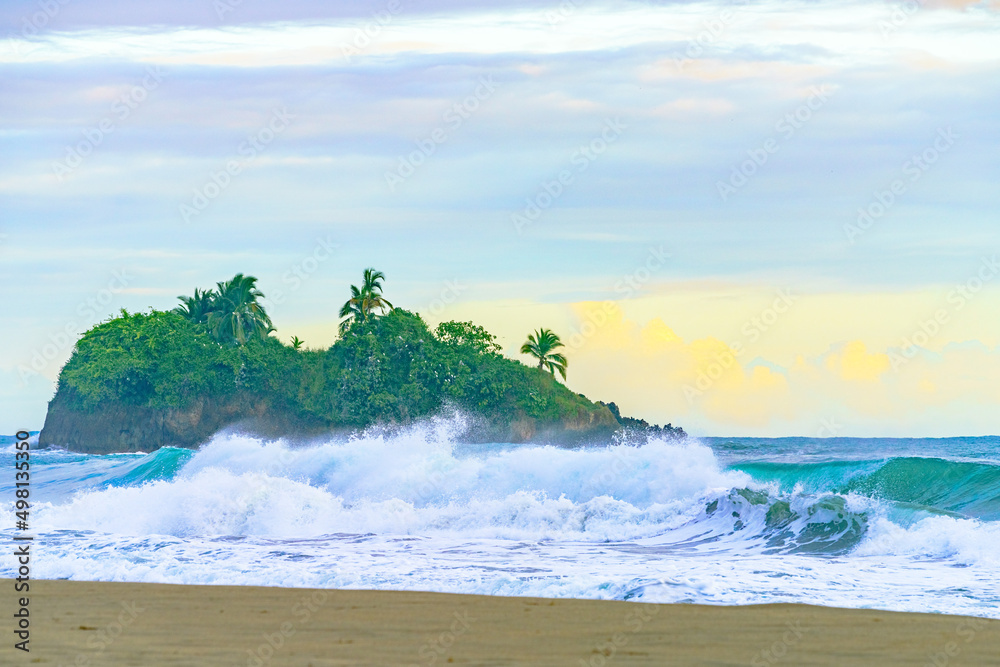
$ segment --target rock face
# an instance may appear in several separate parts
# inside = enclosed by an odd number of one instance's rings
[[[102,454],[142,451],[146,453],[165,446],[197,448],[221,430],[230,429],[268,438],[311,438],[327,434],[347,434],[349,429],[337,429],[299,422],[273,409],[264,401],[248,398],[231,400],[224,403],[201,399],[187,409],[162,409],[106,403],[94,409],[77,408],[65,391],[59,391],[50,403],[44,426],[39,436],[39,446],[56,446],[83,453]],[[534,442],[567,446],[609,442],[622,427],[609,410],[579,414],[554,422],[542,422],[525,416],[506,423],[493,423],[483,419],[470,418],[467,431],[458,438],[468,442]]]
[[[606,403],[600,400],[596,403],[609,409],[620,426],[621,430],[618,435],[621,441],[631,444],[642,444],[652,438],[674,440],[685,439],[687,435],[683,428],[674,426],[668,423],[664,426],[650,424],[643,419],[622,416],[618,407],[614,402]]]
[[[128,313],[98,325],[83,335],[63,369],[39,439],[41,446],[59,446],[84,453],[148,452],[164,446],[197,447],[225,428],[270,438],[303,439],[357,431],[374,426],[394,430],[437,415],[460,412],[467,427],[458,439],[471,442],[532,442],[568,445],[640,441],[631,437],[616,439],[621,432],[664,430],[618,414],[616,405],[595,403],[558,382],[552,374],[504,357],[488,345],[493,337],[469,323],[452,323],[453,327],[486,336],[480,346],[450,335],[436,336],[417,314],[396,309],[384,315],[355,325],[326,350],[296,350],[269,336],[237,345],[216,341],[204,327],[172,312]]]
[[[563,446],[610,443],[622,427],[608,411],[582,413],[561,419],[557,422],[544,422],[528,417],[521,417],[505,423],[496,423],[483,420],[471,420],[465,432],[460,435],[459,439],[464,442],[485,443],[495,442],[512,443],[533,443]]]
[[[74,409],[64,393],[58,393],[50,403],[39,441],[40,446],[57,446],[82,453],[101,454],[142,451],[149,452],[164,446],[197,447],[221,429],[246,420],[239,405],[206,405],[206,401],[200,401],[187,410],[166,409],[162,410],[117,404],[105,404],[90,410]]]

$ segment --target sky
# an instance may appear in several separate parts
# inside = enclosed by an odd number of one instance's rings
[[[567,342],[568,387],[655,423],[682,425],[694,435],[931,437],[1000,434],[1000,162],[1000,2],[703,2],[550,2],[181,0],[122,3],[105,0],[18,0],[0,4],[0,285],[7,312],[0,335],[0,432],[40,428],[60,370],[81,332],[121,311],[173,308],[178,297],[243,272],[257,277],[279,337],[324,349],[336,338],[337,310],[366,266],[386,272],[386,297],[429,321],[474,320],[493,332],[513,359],[528,332],[544,325]]]

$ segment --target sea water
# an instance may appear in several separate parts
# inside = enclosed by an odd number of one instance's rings
[[[847,607],[962,614],[1000,618],[1000,437],[913,440],[716,438],[570,449],[535,445],[461,445],[453,435],[461,425],[442,420],[392,434],[373,432],[355,438],[292,443],[222,433],[196,451],[168,447],[146,454],[85,455],[54,449],[32,451],[33,578],[56,579],[399,590],[712,604],[805,603]],[[1,444],[0,525],[7,541],[15,535],[12,437]],[[0,559],[0,576],[16,576],[13,558]]]

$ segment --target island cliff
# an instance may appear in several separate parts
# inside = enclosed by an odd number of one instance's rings
[[[620,417],[614,404],[595,403],[561,385],[552,374],[501,356],[492,336],[472,323],[448,322],[432,332],[418,315],[397,308],[380,317],[354,323],[328,350],[299,350],[267,335],[238,344],[219,343],[205,328],[174,312],[126,313],[93,328],[82,336],[61,373],[40,437],[40,444],[89,453],[148,451],[164,446],[197,447],[228,426],[267,437],[308,438],[332,432],[351,433],[373,426],[399,427],[453,409],[469,417],[463,440],[483,442],[548,442],[565,445],[608,441],[627,428],[650,431],[645,422]],[[683,430],[665,426],[654,433],[662,437],[683,437]]]

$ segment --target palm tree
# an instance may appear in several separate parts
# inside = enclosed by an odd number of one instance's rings
[[[202,291],[196,288],[193,297],[178,296],[182,304],[176,307],[173,312],[177,313],[194,323],[199,324],[203,324],[207,323],[208,315],[215,307],[215,302],[217,295],[215,291],[210,289]]]
[[[365,307],[366,299],[361,290],[355,285],[350,285],[351,297],[341,308],[338,315],[344,319],[340,323],[340,330],[342,334],[355,322],[361,322],[365,320],[367,313]]]
[[[366,268],[363,274],[363,282],[360,288],[354,285],[350,285],[351,297],[340,309],[339,316],[345,318],[340,324],[340,329],[343,334],[354,322],[365,322],[374,311],[384,312],[386,309],[391,310],[393,306],[382,294],[382,281],[386,279],[384,273],[373,268]]]
[[[300,339],[296,336],[293,336],[291,343],[292,349],[298,351],[302,349],[304,344],[304,341]]]
[[[213,310],[208,314],[207,323],[214,338],[220,342],[233,342],[240,345],[244,344],[253,337],[266,338],[268,334],[274,330],[272,323],[263,306],[257,301],[265,296],[256,286],[257,278],[238,273],[232,280],[217,283],[218,291]]]
[[[568,362],[564,354],[553,352],[557,349],[564,346],[558,335],[547,329],[543,328],[536,332],[528,335],[527,340],[520,349],[521,354],[528,354],[538,359],[538,368],[547,370],[554,375],[557,370],[565,381]]]

